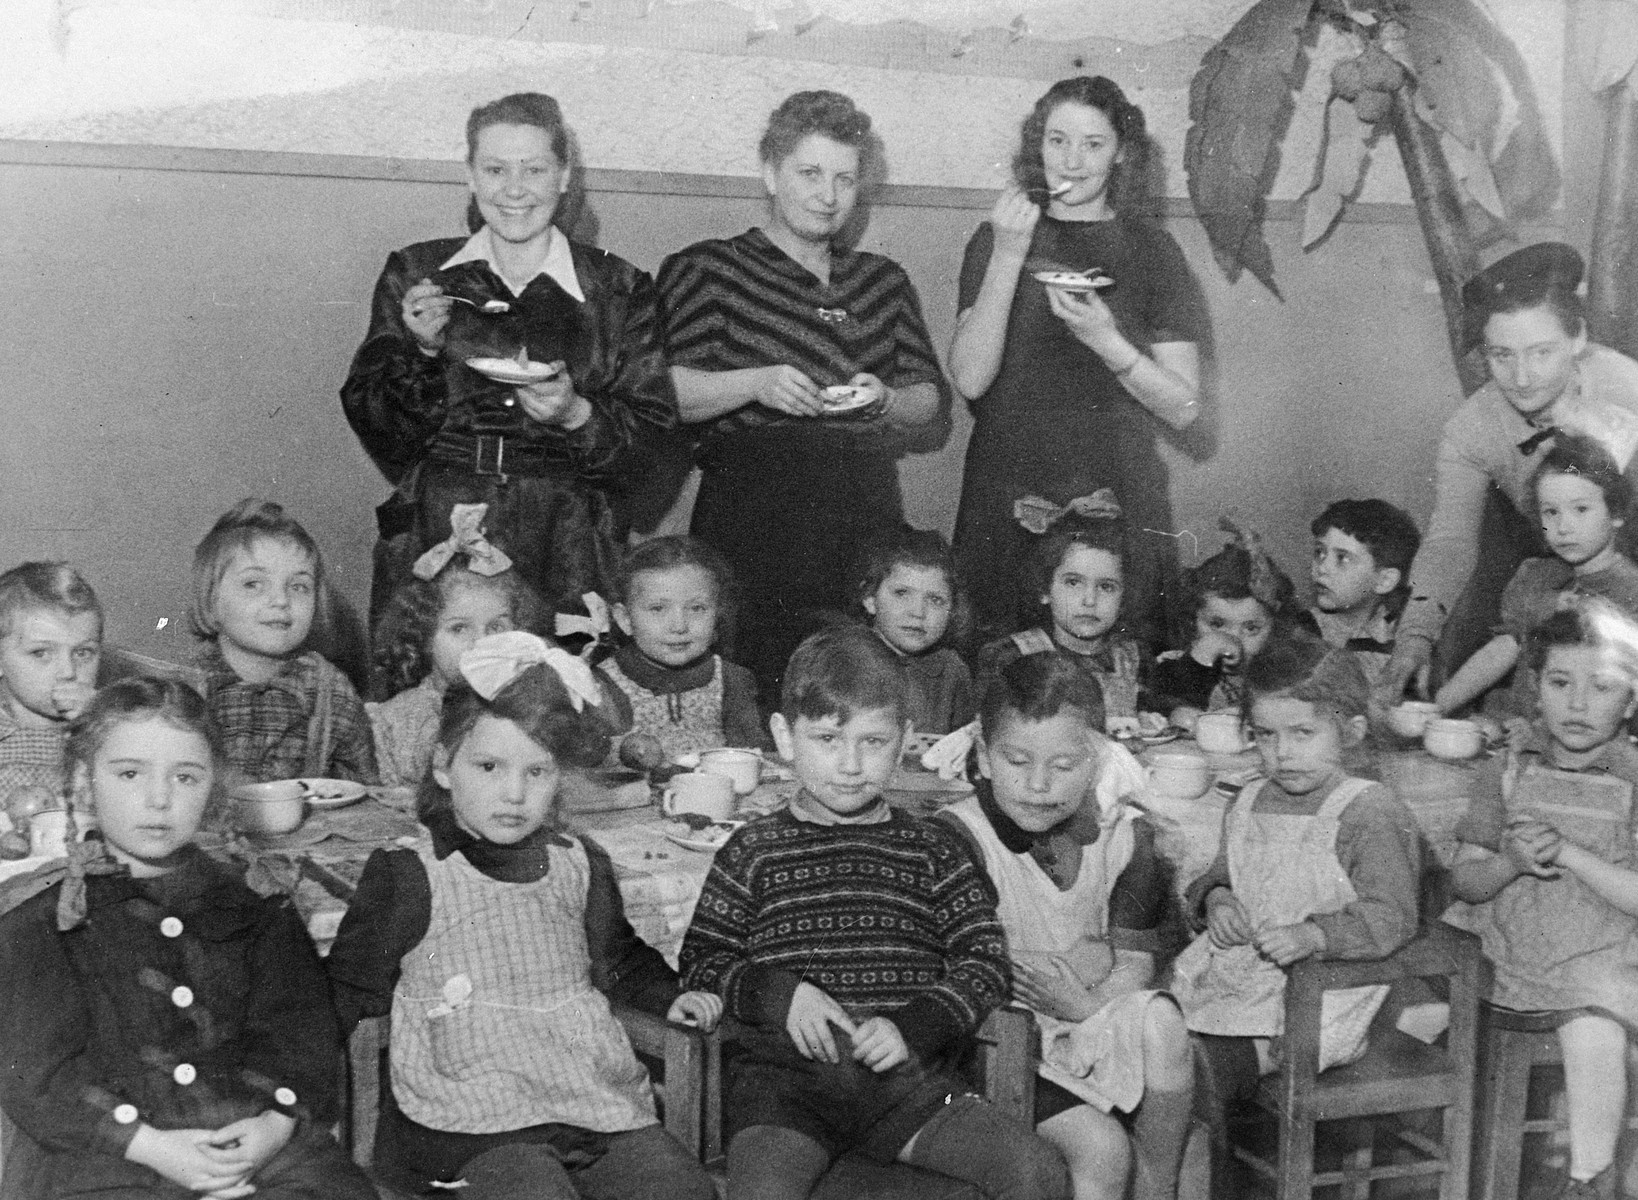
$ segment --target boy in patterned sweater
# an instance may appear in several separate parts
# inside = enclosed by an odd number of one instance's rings
[[[727,1074],[728,1184],[731,1197],[806,1197],[837,1156],[856,1149],[885,1164],[897,1160],[975,1183],[990,1197],[1069,1197],[1068,1173],[1054,1148],[971,1092],[951,1069],[990,1010],[1005,1001],[1010,983],[1006,948],[991,892],[961,839],[943,826],[888,808],[882,793],[899,757],[906,730],[903,676],[887,647],[866,629],[837,627],[809,638],[793,655],[783,681],[781,711],[769,723],[781,754],[792,761],[802,788],[787,810],[753,822],[735,833],[715,858],[680,954],[688,988],[719,992],[729,1012],[750,1027]]]

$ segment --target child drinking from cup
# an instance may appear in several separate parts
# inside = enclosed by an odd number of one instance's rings
[[[1045,1200],[1070,1194],[1063,1163],[1052,1147],[974,1094],[952,1070],[990,1010],[1006,1000],[1009,976],[1004,937],[983,876],[956,831],[889,807],[883,795],[906,735],[904,676],[892,653],[873,632],[842,625],[804,640],[784,672],[781,711],[770,720],[781,755],[791,761],[802,788],[787,808],[737,829],[714,859],[680,954],[689,984],[721,994],[730,1014],[749,1025],[729,1072],[724,1100],[730,1196],[806,1197],[837,1156],[854,1148],[882,1163],[901,1161],[978,1184],[989,1195]]]
[[[941,812],[970,841],[998,896],[998,910],[1013,961],[1013,996],[1036,1012],[1043,1039],[1033,1106],[1038,1132],[1063,1152],[1073,1177],[1075,1200],[1118,1200],[1126,1194],[1128,1162],[1135,1159],[1132,1200],[1176,1200],[1178,1171],[1190,1122],[1194,1067],[1187,1032],[1175,1001],[1152,987],[1155,963],[1172,910],[1168,873],[1155,851],[1155,828],[1127,802],[1144,777],[1127,751],[1102,736],[1105,725],[1097,682],[1066,653],[1053,652],[1022,657],[997,672],[982,694],[978,793]]]
[[[1122,621],[1131,544],[1119,504],[1107,488],[1059,507],[1032,495],[1014,503],[1019,523],[1035,536],[1029,553],[1027,586],[1042,608],[1044,620],[1040,626],[993,641],[980,653],[979,674],[983,683],[1021,655],[1060,651],[1068,654],[1098,682],[1111,729],[1135,727],[1146,677],[1145,649],[1128,633]]]
[[[451,517],[453,537],[429,550],[412,566],[412,578],[392,596],[376,629],[374,649],[375,688],[392,698],[365,706],[370,718],[381,782],[388,786],[417,786],[425,778],[433,753],[444,694],[459,677],[459,657],[482,636],[519,629],[537,631],[545,623],[544,605],[511,567],[511,560],[483,536],[482,525],[487,505],[456,505]]]
[[[1347,765],[1366,737],[1369,687],[1355,657],[1308,634],[1295,633],[1269,643],[1248,663],[1244,677],[1247,718],[1266,776],[1245,786],[1225,814],[1220,849],[1212,867],[1189,887],[1186,900],[1204,930],[1174,963],[1173,991],[1205,1052],[1204,1111],[1213,1125],[1215,1167],[1226,1164],[1226,1111],[1248,1097],[1260,1074],[1274,1069],[1272,1042],[1284,1029],[1285,969],[1306,958],[1380,959],[1407,943],[1417,929],[1420,864],[1418,828],[1408,807],[1384,785],[1352,776]],[[1386,989],[1328,993],[1321,1034],[1320,1069],[1362,1055],[1368,1022],[1385,996]]]
[[[1584,435],[1560,432],[1532,476],[1530,496],[1551,554],[1523,561],[1502,595],[1500,632],[1473,654],[1438,691],[1434,700],[1446,714],[1472,702],[1513,673],[1513,683],[1487,707],[1495,717],[1533,716],[1537,687],[1528,669],[1516,670],[1521,647],[1530,630],[1578,596],[1603,596],[1629,615],[1638,617],[1638,566],[1619,549],[1615,540],[1629,513],[1633,497],[1632,486],[1610,454],[1598,441]]]
[[[1538,688],[1539,716],[1519,743],[1481,768],[1468,815],[1457,831],[1461,844],[1451,883],[1459,902],[1444,919],[1477,932],[1494,967],[1493,1003],[1505,1009],[1555,1013],[1564,1066],[1570,1141],[1568,1178],[1558,1195],[1586,1200],[1616,1195],[1614,1155],[1623,1128],[1627,1095],[1627,1029],[1638,1022],[1638,815],[1638,752],[1621,731],[1638,707],[1631,654],[1635,628],[1630,618],[1605,601],[1551,615],[1528,635],[1524,655]]]
[[[215,1198],[374,1200],[374,1188],[327,1132],[338,1116],[340,1038],[318,955],[287,897],[261,898],[191,844],[219,779],[220,747],[204,701],[185,684],[137,677],[104,688],[77,721],[66,750],[70,779],[98,820],[102,838],[73,845],[65,869],[35,873],[0,921],[0,1060],[0,1106],[47,1153],[50,1194],[172,1197],[201,1192]]]
[[[13,791],[21,787],[44,788],[58,796],[61,791],[63,756],[71,722],[91,700],[101,652],[103,618],[98,598],[83,578],[66,563],[27,562],[0,574],[0,811]]]
[[[733,585],[728,564],[711,548],[690,536],[666,536],[643,542],[629,550],[618,574],[614,620],[631,641],[602,665],[613,682],[631,702],[634,731],[657,739],[665,759],[716,746],[759,747],[766,741],[756,700],[755,682],[749,671],[726,659],[715,649],[733,620]]]
[[[679,992],[676,975],[630,930],[607,855],[592,842],[564,833],[558,821],[560,784],[567,772],[600,764],[619,720],[586,662],[530,634],[516,631],[483,637],[460,658],[463,681],[447,692],[430,776],[421,785],[420,816],[432,835],[429,846],[372,853],[327,963],[345,1030],[365,1016],[391,1014],[390,1080],[373,1159],[384,1180],[411,1193],[465,1185],[469,1200],[507,1200],[518,1195],[605,1200],[711,1200],[713,1187],[701,1167],[657,1124],[650,1082],[609,1004],[622,1001],[710,1028],[722,1010],[714,996]]]
[[[255,782],[300,777],[336,777],[375,783],[376,763],[369,722],[361,701],[342,672],[316,651],[304,650],[325,585],[322,555],[309,533],[277,503],[247,498],[219,518],[195,550],[190,618],[196,636],[208,643],[201,657],[212,716],[221,731],[226,761],[235,773]]]
[[[1154,703],[1175,724],[1191,731],[1200,713],[1241,709],[1244,673],[1275,631],[1281,628],[1312,625],[1296,604],[1294,587],[1287,575],[1263,550],[1260,536],[1225,517],[1220,526],[1232,535],[1228,544],[1189,573],[1188,584],[1193,596],[1194,625],[1189,649],[1163,652],[1158,658],[1150,680]]]
[[[868,541],[860,557],[855,593],[871,628],[896,655],[906,674],[908,718],[917,734],[945,735],[973,720],[975,702],[970,671],[959,653],[945,642],[967,624],[966,599],[958,581],[953,555],[948,544],[938,532],[903,527],[885,532]]]

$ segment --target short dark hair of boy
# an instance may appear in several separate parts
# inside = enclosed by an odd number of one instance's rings
[[[21,564],[0,575],[0,638],[9,635],[20,617],[29,612],[47,610],[72,616],[84,613],[96,615],[100,637],[103,621],[103,613],[99,601],[92,588],[76,570],[62,562],[33,561]]]
[[[576,710],[566,688],[552,667],[538,663],[523,670],[489,701],[460,681],[445,693],[436,743],[452,758],[479,720],[487,715],[512,722],[559,763],[570,768],[587,769],[601,765],[607,757],[618,720],[612,696],[605,695],[602,705]],[[449,795],[429,773],[420,785],[417,812],[423,817],[450,804]]]
[[[1372,498],[1363,500],[1347,499],[1332,502],[1310,525],[1311,534],[1317,538],[1334,529],[1357,540],[1370,552],[1377,569],[1398,569],[1402,575],[1402,586],[1408,587],[1409,572],[1421,543],[1420,533],[1411,517],[1400,508],[1384,500]]]
[[[1525,667],[1538,673],[1543,670],[1549,653],[1554,647],[1580,647],[1605,648],[1622,652],[1622,658],[1627,659],[1626,648],[1638,644],[1638,621],[1613,603],[1601,597],[1582,597],[1573,607],[1556,612],[1529,630],[1525,638],[1521,659]],[[1638,681],[1630,681],[1638,691]]]
[[[1261,697],[1284,696],[1331,710],[1344,719],[1367,716],[1370,698],[1370,685],[1355,655],[1349,650],[1333,647],[1314,635],[1300,630],[1292,630],[1273,637],[1245,667],[1245,712],[1249,716],[1252,703]]]
[[[857,556],[853,571],[853,591],[855,600],[860,603],[873,596],[896,567],[907,566],[942,571],[951,591],[952,601],[949,626],[945,636],[948,641],[961,642],[969,632],[970,606],[950,545],[939,532],[902,525],[882,531],[864,541]]]
[[[191,627],[196,636],[205,640],[214,639],[220,632],[213,614],[216,592],[235,552],[248,552],[257,540],[266,539],[289,542],[313,561],[315,589],[315,627],[323,620],[326,609],[325,583],[322,555],[316,542],[300,523],[275,502],[247,497],[222,515],[210,529],[195,550],[192,571],[193,588],[189,614]]]
[[[1101,733],[1105,729],[1106,711],[1101,686],[1095,676],[1066,653],[1056,651],[1021,656],[1000,669],[988,681],[982,693],[979,709],[981,727],[986,738],[993,736],[1008,715],[1032,722],[1049,720],[1068,708],[1077,711],[1089,726]]]
[[[1607,448],[1594,437],[1562,431],[1555,436],[1551,446],[1532,475],[1529,487],[1531,512],[1539,512],[1539,488],[1542,480],[1549,475],[1569,475],[1582,477],[1600,489],[1610,517],[1624,520],[1628,517],[1633,501],[1633,487]]]
[[[636,576],[646,572],[657,572],[684,566],[696,566],[712,578],[717,592],[717,616],[716,643],[719,648],[731,646],[739,599],[737,583],[731,566],[714,548],[697,538],[687,535],[668,535],[644,540],[629,549],[622,559],[613,580],[613,599],[623,604],[630,604],[632,584]]]
[[[781,696],[781,711],[788,722],[803,717],[814,721],[833,716],[845,724],[860,712],[891,708],[896,721],[903,721],[907,706],[904,670],[894,654],[873,631],[857,626],[836,626],[810,636],[794,651],[784,673]]]

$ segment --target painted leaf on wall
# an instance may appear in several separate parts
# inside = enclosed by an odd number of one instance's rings
[[[1305,250],[1311,248],[1331,230],[1346,204],[1358,194],[1369,166],[1374,126],[1359,119],[1351,102],[1334,96],[1327,106],[1322,148],[1316,181],[1304,197],[1302,244]]]
[[[1628,78],[1638,66],[1638,0],[1582,0],[1574,7],[1574,59],[1579,73],[1592,91],[1602,91]]]
[[[1272,257],[1261,228],[1266,196],[1279,163],[1278,147],[1288,127],[1294,105],[1293,92],[1300,80],[1301,38],[1308,25],[1313,0],[1259,0],[1204,58],[1190,86],[1190,125],[1185,144],[1184,162],[1191,197],[1219,264],[1232,282],[1246,268],[1275,294]]]

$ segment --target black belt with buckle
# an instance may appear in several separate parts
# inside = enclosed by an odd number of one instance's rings
[[[504,479],[509,476],[542,476],[549,473],[551,466],[543,449],[515,437],[510,438],[498,435],[474,435],[442,434],[435,439],[429,451],[430,462],[445,470],[461,471]]]

